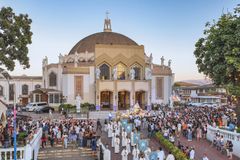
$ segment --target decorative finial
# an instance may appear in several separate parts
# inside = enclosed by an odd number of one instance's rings
[[[149,59],[150,63],[152,63],[153,57],[151,52]]]
[[[161,58],[161,65],[164,65],[164,60],[165,60],[163,56]]]
[[[112,31],[111,28],[111,21],[108,17],[109,13],[107,10],[106,14],[106,18],[104,22],[104,32],[111,32]]]
[[[170,69],[171,65],[171,58],[168,62],[168,66]]]

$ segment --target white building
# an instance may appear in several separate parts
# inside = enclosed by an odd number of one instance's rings
[[[9,85],[8,82],[5,78],[1,77],[0,78],[0,100],[7,104],[13,104],[14,102],[14,90],[16,90],[16,95],[15,100],[16,98],[16,103],[22,104],[24,105],[31,101],[30,93],[34,90],[42,87],[42,77],[40,76],[28,76],[25,75],[21,76],[12,76],[12,79],[9,80]]]

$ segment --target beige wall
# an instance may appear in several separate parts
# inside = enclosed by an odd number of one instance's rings
[[[148,92],[149,91],[150,93],[149,82],[147,81],[145,82],[137,82],[133,83],[135,84],[135,91],[144,91]]]
[[[130,46],[124,45],[109,45],[97,44],[95,47],[95,59],[96,67],[104,62],[106,62],[110,65],[113,66],[120,62],[124,63],[127,67],[129,67],[135,63],[137,63],[141,65],[143,67],[145,67],[145,61],[144,50],[144,46],[134,46],[128,45]]]
[[[102,91],[114,91],[114,82],[112,81],[107,82],[105,81],[101,81],[103,82],[99,82],[99,89],[100,93]]]
[[[131,93],[132,87],[130,80],[129,82],[122,82],[118,81],[117,84],[117,91],[124,91],[122,90],[130,91]]]

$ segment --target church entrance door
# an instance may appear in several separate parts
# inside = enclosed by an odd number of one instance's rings
[[[130,108],[130,92],[128,91],[122,91],[118,92],[118,109],[121,110],[125,110]]]
[[[138,103],[140,107],[144,109],[146,104],[146,98],[145,98],[146,96],[146,92],[144,91],[139,91],[135,92],[135,103]]]
[[[101,109],[103,110],[107,110],[112,109],[113,103],[113,92],[111,91],[102,91],[100,95],[101,95],[100,97],[100,101]]]

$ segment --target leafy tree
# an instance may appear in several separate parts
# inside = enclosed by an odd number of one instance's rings
[[[4,67],[8,70],[13,71],[15,67],[15,62],[18,61],[22,65],[24,69],[30,67],[29,62],[28,53],[28,49],[27,45],[32,43],[31,42],[32,33],[30,30],[30,25],[32,21],[33,20],[29,19],[27,14],[22,14],[16,15],[10,7],[2,7],[0,11],[0,67]]]
[[[207,76],[212,79],[215,84],[225,86],[228,90],[229,93],[238,97],[238,100],[240,100],[240,4],[233,10],[235,11],[231,13],[229,12],[221,15],[217,22],[215,19],[212,23],[208,22],[206,23],[204,33],[204,37],[198,40],[195,45],[195,49],[194,54],[196,58],[196,63],[198,67],[199,72],[203,73]]]

